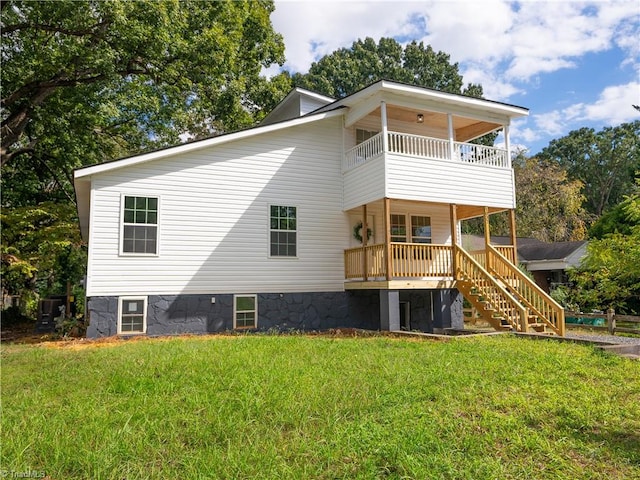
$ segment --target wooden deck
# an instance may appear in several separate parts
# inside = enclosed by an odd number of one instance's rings
[[[344,250],[345,276],[345,289],[351,290],[362,289],[429,289],[458,288],[482,317],[499,330],[508,329],[523,332],[537,331],[563,336],[565,331],[564,310],[530,279],[519,270],[515,262],[515,249],[511,246],[488,246],[482,251],[468,252],[458,246],[414,243],[400,243],[391,242]]]

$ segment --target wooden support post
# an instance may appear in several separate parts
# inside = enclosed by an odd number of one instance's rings
[[[608,330],[609,334],[613,335],[615,334],[616,326],[615,314],[615,310],[611,308],[610,307],[607,311],[607,322]]]
[[[457,278],[457,257],[456,250],[458,242],[457,227],[458,222],[457,217],[457,204],[450,204],[450,219],[451,225],[452,259],[452,275],[455,281]]]
[[[484,208],[484,231],[485,245],[490,245],[490,228],[489,213],[489,209],[486,205]]]
[[[363,256],[363,280],[366,281],[368,280],[368,263],[367,252],[368,234],[367,211],[367,207],[366,203],[363,207],[363,217],[361,233],[362,238]]]
[[[391,280],[392,276],[392,267],[391,244],[391,234],[390,230],[391,226],[390,217],[390,200],[387,196],[384,199],[384,223],[385,241],[384,239],[385,247],[385,259],[386,279],[387,281]]]
[[[490,228],[489,213],[489,209],[486,205],[484,208],[484,227],[485,249],[485,268],[490,271],[492,267],[490,257],[488,246],[491,243],[490,238]]]
[[[66,319],[71,317],[70,311],[71,297],[71,284],[68,280],[66,286],[66,296],[65,311],[65,315]]]
[[[515,209],[511,209],[509,212],[510,220],[510,229],[511,243],[513,247],[513,255],[512,262],[516,265],[518,265],[517,243],[516,220]]]

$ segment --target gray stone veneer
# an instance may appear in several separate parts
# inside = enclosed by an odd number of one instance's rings
[[[380,330],[380,296],[378,290],[355,290],[342,292],[272,293],[258,293],[258,330],[276,329],[285,330],[322,330],[332,328],[354,328]],[[212,294],[208,295],[149,295],[147,309],[147,335],[164,335],[184,333],[213,333],[233,329],[233,294]],[[462,328],[462,299],[457,290],[400,290],[400,302],[410,302],[411,316],[411,329],[428,332],[447,327]],[[117,335],[118,296],[103,297],[88,297],[87,302],[87,315],[89,319],[87,338]],[[215,296],[215,304],[210,300]]]

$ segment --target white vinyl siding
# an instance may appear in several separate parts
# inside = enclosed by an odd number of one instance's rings
[[[448,160],[435,160],[398,155],[389,154],[373,159],[343,174],[344,181],[344,206],[346,210],[387,197],[398,199],[432,202],[450,203],[507,208],[515,208],[515,195],[512,169],[462,163]]]
[[[393,198],[421,201],[508,208],[515,208],[515,195],[512,169],[469,164],[446,160],[441,161],[422,159],[398,155],[387,155],[386,168],[387,191],[386,196]]]
[[[323,120],[277,131],[95,175],[92,179],[92,201],[89,269],[87,295],[220,294],[242,291],[267,292],[341,291],[344,287],[343,252],[349,245],[349,218],[342,210],[342,118],[328,118]],[[138,196],[155,196],[161,199],[159,214],[161,253],[156,257],[119,256],[120,198],[122,194]],[[292,205],[305,215],[298,215],[297,261],[273,262],[269,250],[269,205]]]
[[[451,244],[450,210],[448,205],[421,203],[393,200],[391,206],[392,214],[401,215],[406,218],[413,216],[423,216],[429,218],[431,225],[431,243],[436,244]],[[384,239],[383,231],[384,227],[383,201],[367,205],[368,216],[374,219],[374,225],[369,227],[376,233],[375,242],[369,243],[382,243]],[[361,209],[357,208],[349,212],[350,224],[354,227],[361,219]],[[352,236],[350,243],[350,247],[357,247],[362,245]],[[407,223],[407,233],[409,233],[409,228]]]
[[[348,210],[355,207],[381,199],[385,197],[385,166],[384,155],[368,161],[366,163],[345,173],[343,177],[344,185],[344,209]]]

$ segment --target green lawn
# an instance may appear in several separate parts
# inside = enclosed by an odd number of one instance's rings
[[[587,346],[500,336],[457,339],[446,343],[381,337],[353,338],[248,335],[128,341],[82,349],[21,345],[2,346],[2,404],[1,471],[46,473],[52,479],[181,479],[198,478],[259,479],[350,478],[519,479],[640,478],[640,363],[607,355]]]

